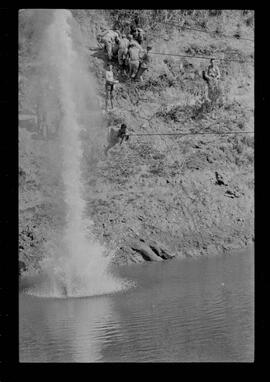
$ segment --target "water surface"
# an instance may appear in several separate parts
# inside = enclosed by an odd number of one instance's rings
[[[42,298],[21,294],[19,302],[20,334],[20,362],[211,362],[251,362],[254,357],[254,313],[253,250],[245,250],[236,254],[195,259],[173,260],[160,263],[151,263],[122,267],[116,270],[117,274],[136,282],[136,287],[116,294],[85,298],[59,299]]]

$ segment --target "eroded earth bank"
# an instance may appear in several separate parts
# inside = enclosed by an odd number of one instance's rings
[[[143,25],[153,49],[151,66],[140,83],[134,83],[122,74],[117,62],[113,62],[113,71],[119,82],[115,94],[115,109],[104,113],[98,140],[99,154],[94,166],[90,146],[91,134],[86,134],[83,140],[84,153],[82,167],[82,174],[84,182],[84,197],[87,202],[87,214],[93,221],[93,231],[98,240],[112,250],[112,262],[119,264],[166,260],[176,256],[194,256],[222,253],[249,245],[254,241],[254,134],[219,134],[224,132],[252,132],[254,128],[254,70],[253,61],[254,47],[252,41],[237,39],[239,35],[253,39],[253,12],[233,11],[224,11],[214,14],[176,12],[172,17],[179,18],[178,24],[196,29],[217,31],[212,34],[161,24],[163,15],[144,13]],[[51,125],[56,128],[45,135],[38,130],[35,110],[39,87],[33,87],[33,77],[40,75],[37,54],[34,48],[40,36],[31,32],[36,26],[50,21],[42,18],[38,19],[28,10],[20,13],[19,66],[19,189],[20,271],[38,267],[44,255],[44,246],[56,232],[60,230],[65,220],[61,198],[63,185],[59,176],[61,170],[57,158],[59,148],[56,125],[59,118],[55,101],[52,96],[45,97],[46,101],[52,104]],[[104,70],[107,59],[105,53],[97,47],[96,37],[102,28],[111,28],[119,15],[115,12],[96,10],[71,11],[81,29],[83,39],[80,47],[86,56],[90,71],[95,75],[97,83],[97,96],[101,110],[105,107]],[[201,101],[205,85],[201,75],[207,64],[207,60],[154,54],[154,52],[224,58],[220,61],[222,100],[207,106]],[[125,121],[130,133],[188,133],[182,136],[133,136],[121,146],[113,147],[107,159],[102,153],[107,126]],[[225,38],[219,33],[236,34],[236,38]],[[197,132],[214,132],[220,135],[209,134],[198,135]],[[133,17],[131,10],[125,17]],[[36,25],[30,24],[34,17]]]

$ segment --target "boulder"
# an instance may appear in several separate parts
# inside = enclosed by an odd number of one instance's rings
[[[142,256],[144,260],[149,261],[162,261],[162,258],[157,255],[147,244],[143,243],[140,241],[135,241],[135,240],[130,243],[130,248],[134,251],[138,253]]]

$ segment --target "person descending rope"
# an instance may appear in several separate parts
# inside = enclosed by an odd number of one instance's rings
[[[220,78],[221,77],[219,67],[218,67],[214,58],[212,58],[210,59],[210,63],[208,66],[207,70],[203,72],[203,78],[206,82],[207,84],[207,86],[205,90],[205,97],[208,102],[211,102],[211,100],[209,96],[212,91],[218,86],[218,81]]]
[[[120,127],[114,126],[109,126],[108,131],[107,139],[108,145],[106,146],[104,152],[106,157],[107,155],[109,150],[113,147],[118,143],[121,145],[124,139],[126,142],[129,138],[129,136],[126,132],[127,128],[126,124],[122,123]]]
[[[139,69],[138,70],[136,75],[135,80],[139,81],[143,81],[142,75],[147,69],[148,71],[151,62],[150,51],[152,48],[151,46],[147,46],[146,52],[143,55],[140,61]]]
[[[108,64],[107,71],[106,69],[105,76],[105,81],[106,79],[105,86],[106,95],[105,98],[105,107],[107,112],[108,106],[108,100],[110,97],[111,107],[113,110],[113,101],[114,95],[113,97],[114,86],[117,82],[118,84],[118,80],[115,80],[114,77],[111,64]]]

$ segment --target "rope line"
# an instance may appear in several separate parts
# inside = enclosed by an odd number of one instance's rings
[[[253,131],[248,132],[248,131],[243,132],[239,132],[236,131],[232,132],[225,132],[221,133],[211,132],[207,132],[189,133],[140,133],[128,134],[131,136],[153,136],[151,135],[160,136],[171,136],[169,135],[177,136],[196,135],[220,135],[239,134],[249,134],[249,133],[253,134],[255,132]]]
[[[151,52],[151,54],[159,55],[174,56],[186,58],[193,58],[209,60],[213,57],[197,56],[183,55],[171,53],[152,52]],[[252,63],[252,61],[247,60],[245,61],[222,58],[218,58],[218,60],[233,62],[245,63]]]
[[[221,36],[223,36],[227,38],[235,38],[239,40],[245,40],[253,42],[255,41],[252,39],[241,37],[236,37],[232,35],[227,35],[223,33],[217,33],[214,31],[208,31],[200,29],[188,27],[186,26],[182,26],[179,24],[171,22],[160,21],[160,23],[177,26],[182,29],[184,29],[196,31],[203,33],[210,34],[215,34]]]

